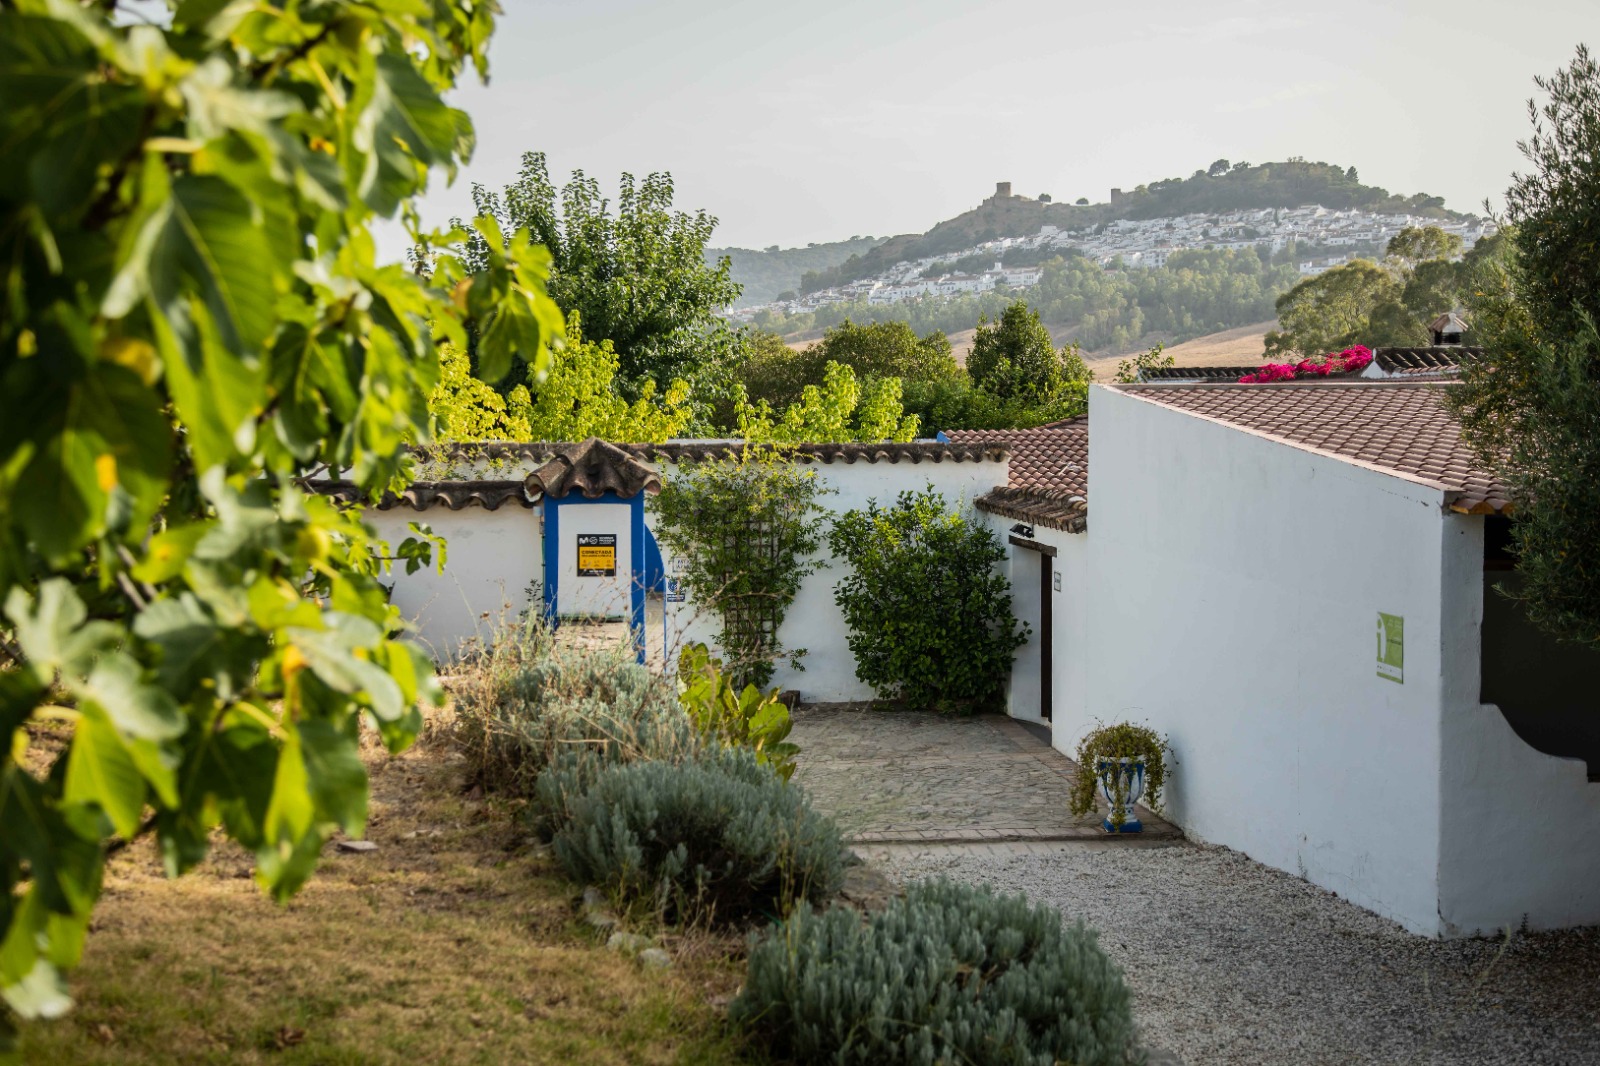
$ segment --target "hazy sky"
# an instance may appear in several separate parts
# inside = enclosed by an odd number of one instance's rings
[[[1398,192],[1443,195],[1451,208],[1476,211],[1485,197],[1497,198],[1521,160],[1514,143],[1529,130],[1523,104],[1535,91],[1531,78],[1567,63],[1581,40],[1600,48],[1600,4],[1593,0],[1402,0],[1312,5],[1244,0],[917,2],[814,0],[805,4],[689,0],[649,3],[632,0],[502,0],[507,11],[492,45],[491,83],[455,93],[479,130],[475,161],[451,189],[438,186],[423,204],[430,224],[468,211],[470,182],[501,186],[513,178],[524,150],[544,149],[558,182],[580,167],[611,189],[619,172],[671,171],[680,207],[706,209],[721,220],[715,244],[762,247],[923,230],[974,205],[1004,179],[1019,193],[1103,202],[1110,188],[1189,174],[1219,157],[1260,162],[1296,155],[1358,168],[1363,180]]]

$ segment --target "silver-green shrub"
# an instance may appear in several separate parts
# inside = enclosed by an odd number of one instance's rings
[[[943,1063],[977,1063],[1022,1066],[1118,1066],[1137,1061],[1129,996],[1120,972],[1081,923],[1065,927],[1057,911],[1027,900],[941,879],[912,885],[904,896],[867,918],[839,906],[822,913],[799,910],[752,947],[746,986],[732,1006],[732,1018],[763,1036],[778,1057],[798,1062],[869,1066],[932,1066]]]
[[[703,745],[680,705],[673,683],[640,666],[625,649],[559,648],[538,625],[504,634],[490,651],[464,666],[451,683],[455,713],[452,737],[467,759],[470,777],[488,792],[528,801],[533,826],[547,838],[565,822],[568,804],[608,765],[645,760],[677,761],[692,757]]]
[[[843,843],[832,821],[812,810],[802,790],[785,782],[750,751],[738,748],[708,752],[693,761],[619,764],[603,770],[584,793],[571,801],[569,821],[554,837],[555,853],[570,877],[581,883],[599,885],[625,910],[648,909],[668,921],[732,922],[755,915],[784,916],[802,901],[821,903],[837,893],[843,882]]]

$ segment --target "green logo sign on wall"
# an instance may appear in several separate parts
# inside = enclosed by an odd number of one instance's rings
[[[1403,683],[1404,637],[1404,621],[1402,616],[1379,612],[1377,619],[1377,676],[1399,683]]]

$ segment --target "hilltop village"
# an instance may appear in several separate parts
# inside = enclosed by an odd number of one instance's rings
[[[1037,286],[1043,273],[1041,263],[1055,256],[1082,255],[1109,270],[1147,270],[1165,267],[1170,257],[1184,250],[1257,249],[1264,255],[1281,255],[1292,248],[1301,277],[1314,275],[1361,257],[1380,257],[1388,241],[1407,227],[1434,226],[1462,238],[1464,250],[1498,231],[1494,221],[1470,216],[1454,219],[1309,205],[1291,208],[1267,208],[1141,219],[1120,219],[1076,229],[1043,224],[1035,234],[988,240],[953,253],[905,260],[878,274],[782,300],[736,309],[729,317],[749,323],[763,310],[792,314],[813,311],[832,304],[859,302],[880,305],[1004,289],[1023,290]],[[1030,198],[1010,193],[1010,183],[1001,182],[986,204],[1009,200],[1027,202]],[[973,269],[971,260],[992,260],[992,267]],[[1112,189],[1112,203],[1121,199],[1121,190]]]

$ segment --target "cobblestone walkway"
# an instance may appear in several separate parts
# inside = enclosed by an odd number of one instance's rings
[[[860,704],[806,705],[796,711],[790,739],[802,747],[796,779],[805,785],[817,808],[832,816],[857,844],[935,843],[952,844],[1106,839],[1100,824],[1103,812],[1075,819],[1068,809],[1068,791],[1077,766],[1015,720],[993,715],[965,718],[901,711],[873,711]],[[1140,807],[1145,839],[1178,837],[1177,829]]]

